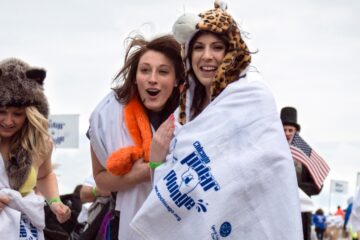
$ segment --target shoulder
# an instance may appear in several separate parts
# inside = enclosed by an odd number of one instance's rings
[[[46,155],[43,157],[47,157],[46,156],[49,157],[51,156],[53,150],[54,144],[53,140],[52,140],[50,136],[49,139],[48,137],[45,143],[44,150],[44,155]]]
[[[122,112],[123,106],[123,104],[122,104],[117,100],[115,92],[112,91],[109,93],[100,101],[91,114],[90,118],[90,122],[94,121],[97,119],[101,118],[101,116],[106,116],[106,115],[115,113],[115,111]]]
[[[35,165],[41,166],[42,164],[46,162],[50,162],[51,161],[51,157],[54,146],[54,144],[50,136],[46,140],[40,155],[37,157],[40,159],[34,160],[38,163]]]
[[[256,79],[252,79],[251,76],[247,76],[242,78],[237,81],[230,84],[214,101],[217,104],[222,105],[220,106],[226,108],[230,111],[232,111],[236,108],[244,112],[250,112],[254,113],[255,108],[257,113],[266,115],[270,114],[277,114],[276,103],[273,95],[268,85],[264,82]]]

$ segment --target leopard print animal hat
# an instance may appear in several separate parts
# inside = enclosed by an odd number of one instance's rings
[[[250,51],[241,36],[239,28],[234,19],[226,12],[227,6],[224,2],[215,1],[215,8],[202,13],[197,16],[192,14],[184,14],[178,18],[173,27],[173,33],[176,39],[182,46],[182,54],[187,70],[191,69],[187,60],[189,44],[191,40],[199,30],[213,32],[219,34],[225,34],[229,40],[229,46],[226,54],[221,64],[219,65],[211,85],[211,100],[215,99],[226,87],[230,83],[239,79],[240,74],[248,67],[251,61]],[[186,89],[190,87],[188,82],[187,85],[181,95],[179,117],[179,122],[183,125],[186,121]]]

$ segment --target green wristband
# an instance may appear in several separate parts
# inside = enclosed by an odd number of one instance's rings
[[[51,205],[52,203],[59,202],[61,203],[62,202],[60,198],[58,197],[54,198],[53,198],[47,201],[48,205]]]
[[[92,193],[93,197],[96,197],[94,198],[98,197],[98,193],[97,192],[96,187],[95,185],[92,189]]]
[[[163,164],[163,162],[154,162],[150,161],[149,163],[149,167],[152,169],[154,169]]]

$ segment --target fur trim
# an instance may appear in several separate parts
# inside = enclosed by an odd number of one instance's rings
[[[143,158],[145,162],[149,162],[150,147],[151,143],[152,134],[151,130],[150,123],[144,109],[137,96],[136,96],[130,100],[130,101],[124,108],[124,118],[126,126],[133,141],[135,146],[121,148],[114,152],[110,155],[106,162],[106,166],[108,171],[115,175],[124,175],[130,171],[135,161],[141,158]]]
[[[44,80],[46,76],[46,72],[44,69],[32,67],[19,59],[11,58],[0,61],[0,106],[4,107],[11,106],[20,107],[35,106],[41,114],[48,118],[48,103],[44,93],[43,86]],[[6,172],[8,176],[10,185],[12,189],[19,190],[26,180],[29,174],[32,163],[31,155],[26,150],[19,146],[18,148],[11,150],[9,159],[6,163]]]
[[[10,59],[6,59],[0,62],[0,106],[14,106],[18,107],[35,106],[41,114],[42,113],[47,119],[49,112],[48,102],[44,93],[43,85],[46,74],[45,69],[32,67],[26,63],[19,59],[11,58]]]
[[[11,188],[18,191],[25,182],[29,174],[32,163],[32,160],[27,151],[23,150],[25,149],[20,148],[15,150],[13,154],[12,152],[10,155],[9,161],[5,161],[6,165],[6,172],[8,176],[9,180],[9,184]]]

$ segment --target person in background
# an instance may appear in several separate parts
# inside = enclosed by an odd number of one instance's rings
[[[296,108],[288,106],[281,109],[280,116],[283,126],[285,136],[289,144],[290,144],[295,134],[300,132],[301,127],[297,120],[297,112]],[[301,162],[294,160],[294,162],[296,173],[299,190],[305,193],[305,195],[300,193],[300,197],[307,198],[307,201],[312,201],[310,197],[311,195],[315,195],[314,189],[314,184],[309,171]],[[304,240],[311,240],[311,233],[312,213],[307,209],[303,210],[301,205],[301,214],[303,229]]]
[[[148,195],[151,189],[149,163],[148,164],[150,144],[152,137],[152,131],[157,129],[163,121],[169,118],[178,105],[179,101],[179,86],[184,82],[185,72],[180,53],[181,47],[171,35],[164,35],[148,41],[139,35],[131,39],[125,57],[124,65],[115,79],[116,86],[99,104],[91,115],[90,120],[89,137],[90,137],[93,174],[97,186],[106,191],[117,192],[116,201],[116,209],[120,215],[118,239],[137,239],[130,230],[129,223]]]
[[[304,202],[312,202],[310,197],[314,195],[318,195],[321,191],[326,177],[329,173],[330,169],[326,162],[299,136],[300,126],[297,121],[297,110],[293,107],[285,107],[281,109],[280,117],[282,121],[285,135],[288,142],[292,154],[295,167],[300,196],[302,198],[307,198],[305,199],[301,199],[301,212],[302,217],[304,240],[311,240],[311,213],[313,210],[306,207],[302,204]]]
[[[299,203],[295,172],[272,94],[262,82],[252,79],[252,73],[249,69],[251,54],[240,33],[240,29],[233,18],[228,14],[224,3],[215,2],[215,8],[198,15],[184,14],[174,24],[173,33],[184,49],[183,55],[188,74],[184,92],[181,97],[179,109],[173,114],[178,118],[166,120],[155,133],[151,147],[150,164],[154,169],[154,188],[132,221],[131,226],[143,239],[246,239],[288,239],[297,240],[302,239]]]
[[[77,218],[77,222],[71,234],[72,240],[101,239],[101,230],[100,232],[102,222],[105,216],[109,212],[110,204],[110,192],[104,191],[96,187],[95,181],[92,175],[89,175],[81,186],[79,192],[80,199],[82,203],[81,210]]]
[[[77,220],[79,223],[83,223],[87,221],[88,217],[88,212],[90,207],[95,200],[99,197],[108,197],[110,196],[110,192],[101,190],[100,189],[96,187],[96,184],[94,179],[92,175],[91,175],[86,178],[84,182],[81,186],[79,194],[80,194],[80,199],[82,203],[82,208]]]
[[[84,183],[82,185],[80,191],[80,198],[83,204],[87,203],[91,203],[95,201],[97,197],[106,197],[110,196],[110,192],[101,190],[97,187],[94,179],[92,175],[91,175],[86,178]]]
[[[290,144],[295,134],[300,132],[301,128],[300,124],[298,124],[297,119],[297,112],[296,108],[292,107],[285,107],[281,109],[280,116],[282,122],[285,135],[288,142]],[[311,196],[312,188],[312,179],[309,172],[300,162],[296,161],[294,161],[296,172],[299,187],[304,190],[305,193],[309,196]]]
[[[337,205],[337,210],[334,215],[339,216],[341,216],[343,220],[345,217],[345,211],[341,208],[340,204],[338,207]]]
[[[47,100],[44,94],[43,86],[46,73],[44,69],[33,67],[19,59],[11,58],[0,61],[0,179],[0,235],[2,239],[44,239],[43,230],[45,226],[44,211],[44,197],[58,221],[62,223],[69,219],[71,212],[69,208],[60,201],[56,176],[53,171],[51,161],[51,156],[53,145],[51,138],[48,132],[48,117],[49,109]],[[33,193],[35,186],[42,196]]]
[[[322,209],[318,209],[313,216],[312,219],[315,226],[315,230],[316,234],[318,240],[322,240],[324,239],[324,235],[326,228],[326,218]]]

